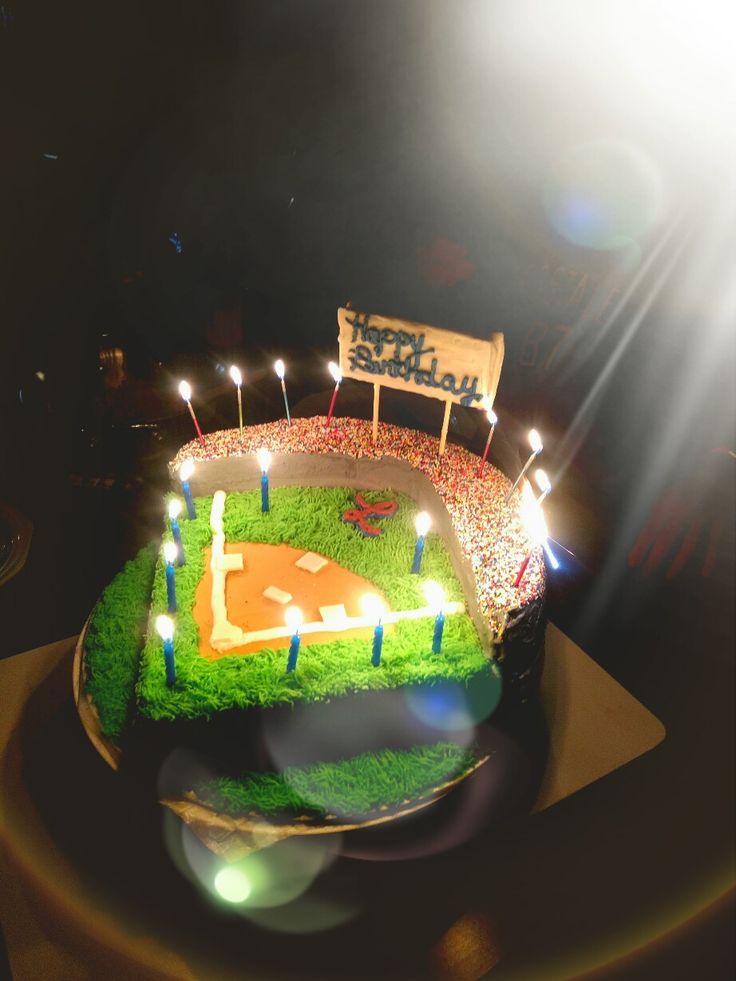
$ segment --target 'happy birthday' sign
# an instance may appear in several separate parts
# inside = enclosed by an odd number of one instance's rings
[[[490,407],[496,394],[504,353],[503,334],[493,333],[490,340],[481,340],[435,327],[340,308],[338,312],[340,367],[344,376],[469,406],[479,407],[486,396]]]

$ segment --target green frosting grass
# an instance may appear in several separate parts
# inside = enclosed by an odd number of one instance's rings
[[[103,734],[114,741],[120,738],[130,716],[150,598],[156,560],[155,546],[149,545],[143,549],[129,562],[104,591],[92,614],[85,641],[86,647],[87,690],[97,709]]]
[[[392,688],[447,679],[466,681],[490,668],[472,621],[466,613],[447,616],[441,656],[431,654],[433,618],[400,622],[384,639],[382,664],[376,669],[371,664],[371,644],[339,639],[302,648],[296,672],[286,674],[287,651],[267,648],[255,655],[231,655],[212,661],[198,654],[198,629],[192,614],[196,588],[204,572],[204,550],[211,542],[209,518],[212,497],[197,498],[197,519],[180,521],[187,565],[176,569],[177,605],[175,645],[177,684],[171,689],[166,684],[161,642],[152,626],[156,615],[166,611],[166,588],[163,562],[158,562],[154,579],[148,635],[142,655],[138,691],[140,711],[153,720],[207,717],[224,710],[307,701],[323,701],[355,691]],[[383,520],[384,535],[371,541],[340,520],[342,512],[354,506],[351,488],[272,488],[270,514],[261,514],[260,491],[228,494],[223,520],[226,540],[286,544],[325,555],[372,582],[384,592],[393,609],[411,609],[427,605],[421,586],[426,579],[441,581],[450,600],[464,599],[441,537],[431,533],[427,538],[420,577],[409,574],[417,534],[413,522],[417,507],[411,499],[387,490],[366,495],[370,501],[390,497],[400,502],[397,516]]]
[[[392,807],[421,798],[438,786],[466,773],[478,761],[475,752],[452,743],[440,742],[399,751],[389,750],[365,754],[341,761],[287,769],[280,773],[247,773],[238,778],[220,777],[199,784],[193,789],[199,800],[221,813],[237,816],[255,812],[267,816],[279,814],[326,816],[332,814],[354,818],[364,817],[380,806]]]

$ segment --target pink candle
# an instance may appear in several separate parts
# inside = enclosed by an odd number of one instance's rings
[[[326,426],[330,426],[336,400],[342,378],[342,374],[338,365],[331,361],[328,366],[330,372],[335,382],[335,388],[332,397],[326,421]]]
[[[200,444],[205,447],[205,441],[191,403],[191,387],[186,381],[182,381],[179,386],[179,393],[186,403],[194,424]]]
[[[514,587],[517,588],[520,584],[526,571],[528,565],[532,556],[532,552],[529,552],[525,557],[522,563],[514,583]]]

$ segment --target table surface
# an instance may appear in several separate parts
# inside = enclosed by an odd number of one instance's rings
[[[301,973],[298,950],[284,960],[269,957],[269,932],[252,922],[233,934],[230,912],[214,913],[199,893],[185,889],[162,840],[174,819],[135,813],[137,805],[122,805],[120,779],[102,763],[85,739],[70,697],[73,638],[0,661],[0,681],[7,700],[0,724],[3,768],[0,827],[5,861],[0,896],[9,956],[15,978],[62,977],[120,976],[195,978],[232,977],[234,963],[240,963],[239,976],[294,976]],[[542,811],[655,747],[664,737],[663,725],[556,627],[549,625],[542,698],[550,736],[548,764],[534,811]],[[342,845],[343,856],[297,902],[324,905],[322,890],[339,894],[345,922],[333,930],[308,936],[310,963],[322,965],[322,976],[344,976],[344,959],[335,963],[335,952],[351,942],[357,924],[375,914],[383,906],[381,875],[402,881],[402,892],[425,881],[428,867],[434,867],[444,894],[473,875],[471,844],[406,863],[357,862]],[[412,938],[406,951],[414,970],[434,959],[437,971],[450,955],[471,972],[465,976],[479,976],[501,956],[490,913],[440,900],[427,930]],[[223,935],[222,949],[208,942],[209,930],[182,941],[180,926],[201,917]],[[281,929],[294,911],[294,903],[272,911],[267,927]],[[345,881],[357,867],[371,888],[352,891]],[[475,839],[480,845],[504,832],[490,831]],[[519,818],[515,833],[540,817]],[[396,909],[397,896],[385,905]]]

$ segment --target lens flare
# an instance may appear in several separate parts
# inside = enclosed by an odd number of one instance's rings
[[[656,167],[643,150],[606,139],[570,149],[557,163],[543,193],[544,210],[550,223],[561,236],[575,245],[597,250],[612,250],[627,249],[652,229],[663,213],[662,180]]]
[[[218,871],[214,879],[214,887],[218,895],[228,903],[239,904],[245,901],[251,893],[251,885],[246,875],[240,869],[233,867],[226,867]]]

